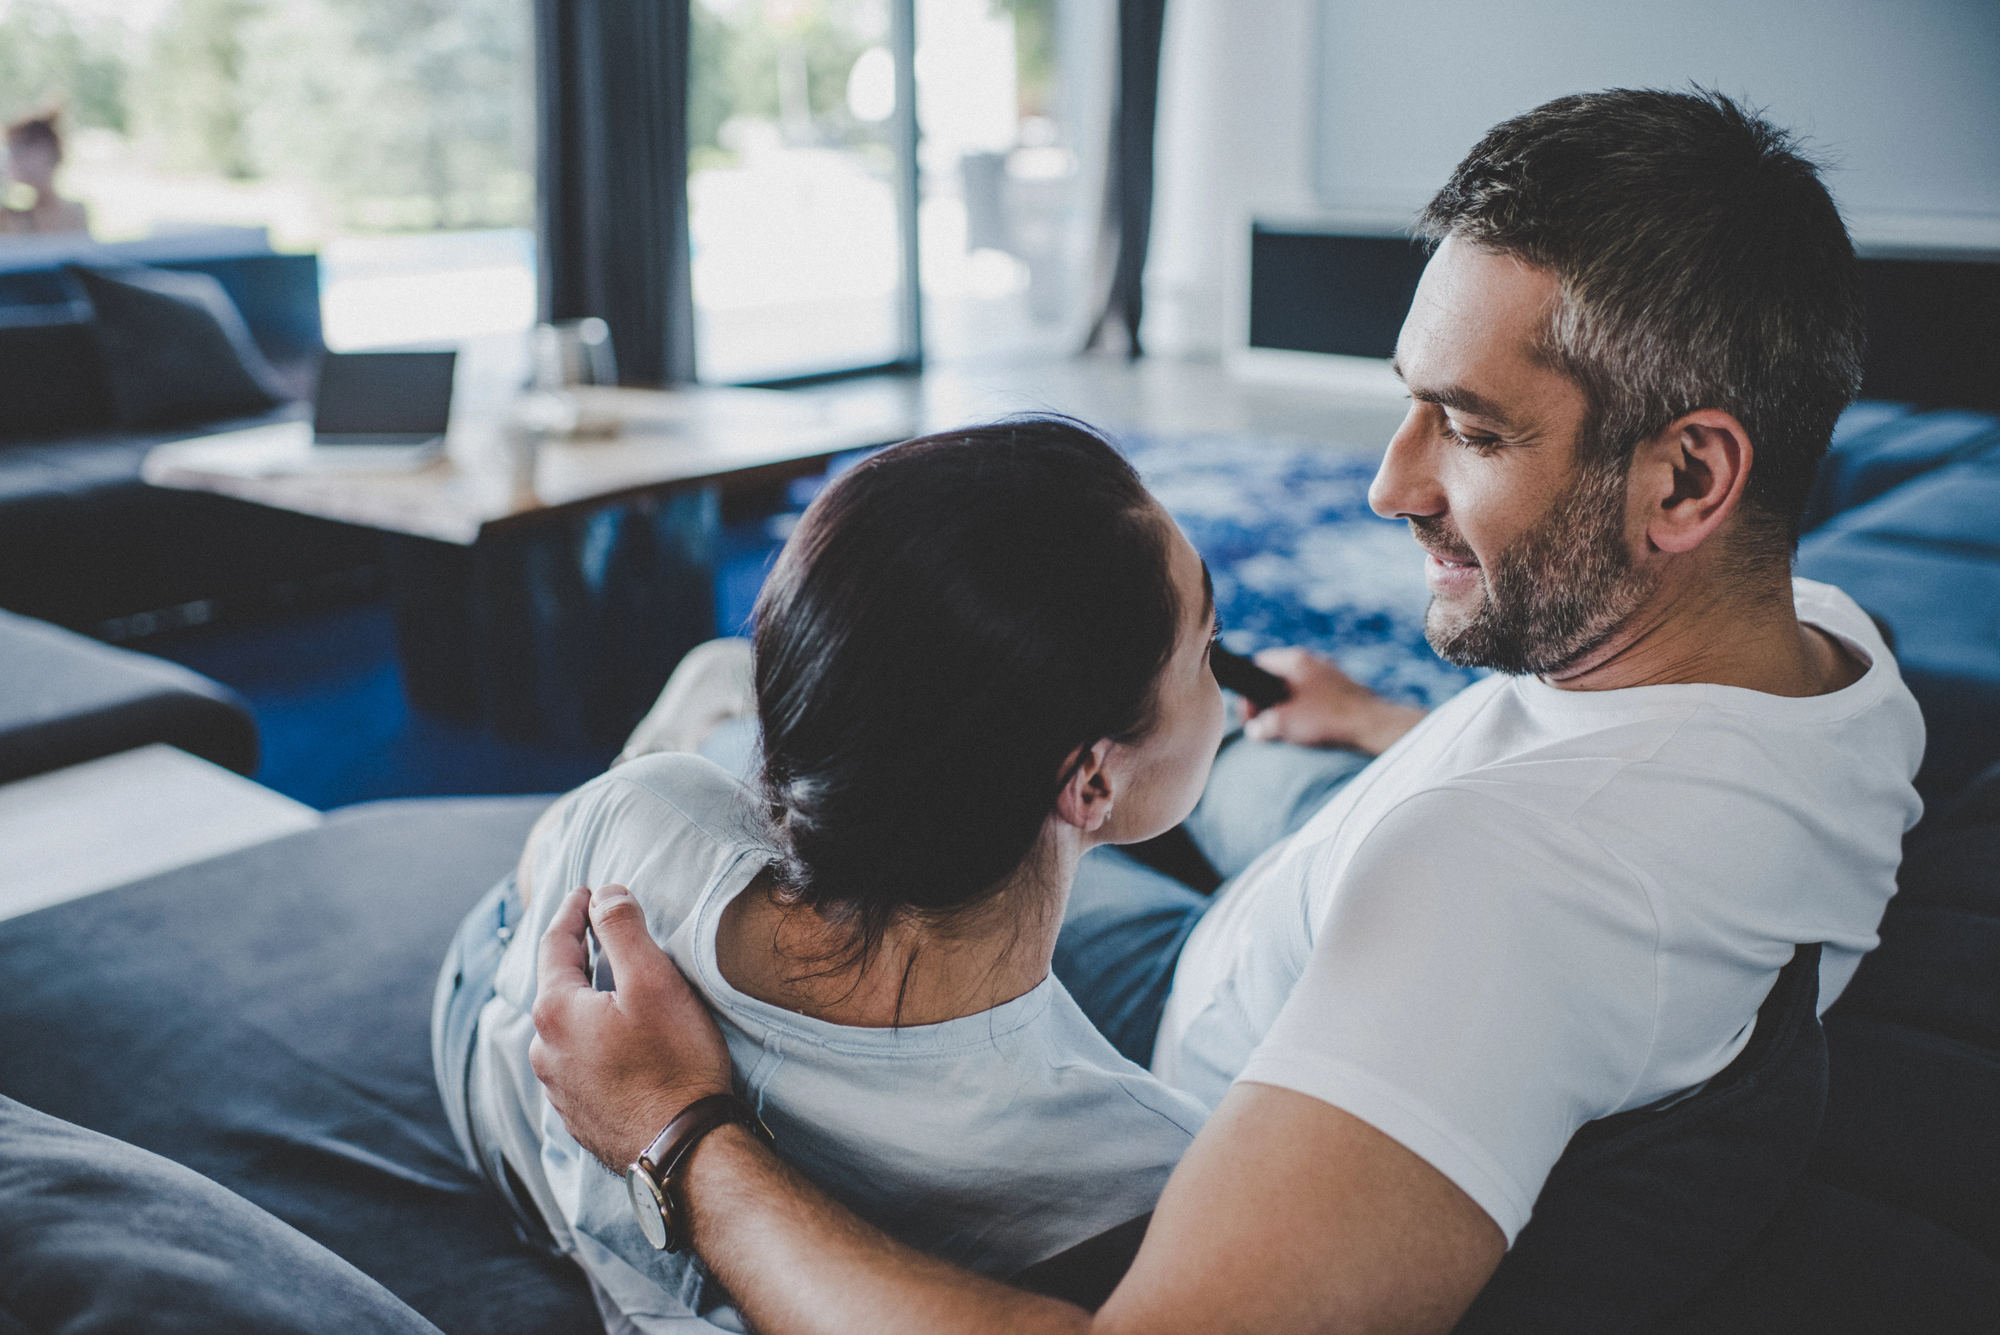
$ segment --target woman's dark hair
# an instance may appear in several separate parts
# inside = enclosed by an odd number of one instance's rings
[[[1132,467],[1107,442],[1076,421],[1030,417],[912,440],[874,455],[833,482],[807,511],[769,578],[756,608],[755,680],[764,751],[763,786],[776,844],[782,897],[858,927],[856,959],[865,956],[898,912],[948,915],[979,902],[1033,853],[1076,752],[1106,738],[1134,741],[1151,726],[1156,680],[1173,653],[1182,611],[1170,576],[1168,534]]]

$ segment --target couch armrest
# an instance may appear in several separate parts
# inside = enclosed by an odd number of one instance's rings
[[[0,678],[8,684],[0,699],[0,783],[157,742],[167,743],[245,775],[258,764],[257,728],[246,703],[235,692],[179,665],[107,645],[30,618],[0,611]]]

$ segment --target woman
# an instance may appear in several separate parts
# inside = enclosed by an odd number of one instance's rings
[[[569,796],[537,829],[515,880],[496,889],[465,922],[441,978],[434,1040],[442,1091],[467,1155],[514,1206],[526,1231],[582,1263],[612,1329],[668,1330],[698,1314],[731,1326],[735,1317],[692,1259],[648,1243],[620,1182],[589,1161],[549,1108],[528,1064],[537,941],[568,889],[615,882],[631,889],[655,934],[709,999],[728,1038],[740,1088],[792,1162],[867,1218],[916,1245],[990,1273],[1009,1274],[1146,1211],[1206,1113],[1116,1054],[1048,971],[1076,861],[1093,846],[1146,840],[1179,822],[1197,801],[1224,726],[1221,696],[1207,665],[1215,618],[1202,562],[1113,448],[1072,421],[1028,420],[914,440],[874,456],[833,483],[800,521],[758,603],[754,674],[763,759],[756,792],[696,755],[666,754],[633,759]]]

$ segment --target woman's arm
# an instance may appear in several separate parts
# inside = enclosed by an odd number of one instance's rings
[[[1240,1085],[1225,1099],[1168,1184],[1132,1270],[1096,1317],[946,1264],[891,1240],[818,1191],[746,1133],[724,1128],[701,1141],[682,1177],[697,1250],[733,1294],[754,1327],[769,1332],[925,1332],[1218,1331],[1449,1331],[1497,1265],[1505,1247],[1499,1228],[1461,1190],[1402,1145],[1327,1103],[1274,1086]],[[621,1170],[674,1114],[693,1099],[732,1087],[727,1052],[706,1009],[646,932],[636,901],[616,886],[570,895],[541,943],[534,1066],[573,1135],[605,1164]],[[589,918],[618,976],[617,992],[591,991],[581,933]]]

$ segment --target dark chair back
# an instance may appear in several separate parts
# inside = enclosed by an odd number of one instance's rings
[[[1590,1122],[1577,1132],[1543,1187],[1532,1218],[1457,1329],[1458,1335],[1529,1331],[1541,1333],[1639,1331],[1658,1324],[1691,1301],[1746,1250],[1784,1204],[1811,1154],[1827,1101],[1827,1049],[1817,1014],[1819,944],[1799,945],[1760,1007],[1751,1041],[1701,1092],[1660,1111],[1637,1110]],[[1096,1310],[1130,1267],[1152,1217],[1148,1212],[1013,1276],[1015,1285]]]
[[[1531,1330],[1556,1335],[1566,1332],[1642,1331],[1658,1325],[1704,1290],[1763,1230],[1787,1199],[1813,1151],[1827,1102],[1827,1044],[1817,1016],[1819,944],[1799,945],[1759,1010],[1753,1036],[1742,1052],[1698,1093],[1660,1111],[1636,1110],[1588,1123],[1577,1132],[1542,1188],[1532,1217],[1456,1330],[1461,1335]]]

